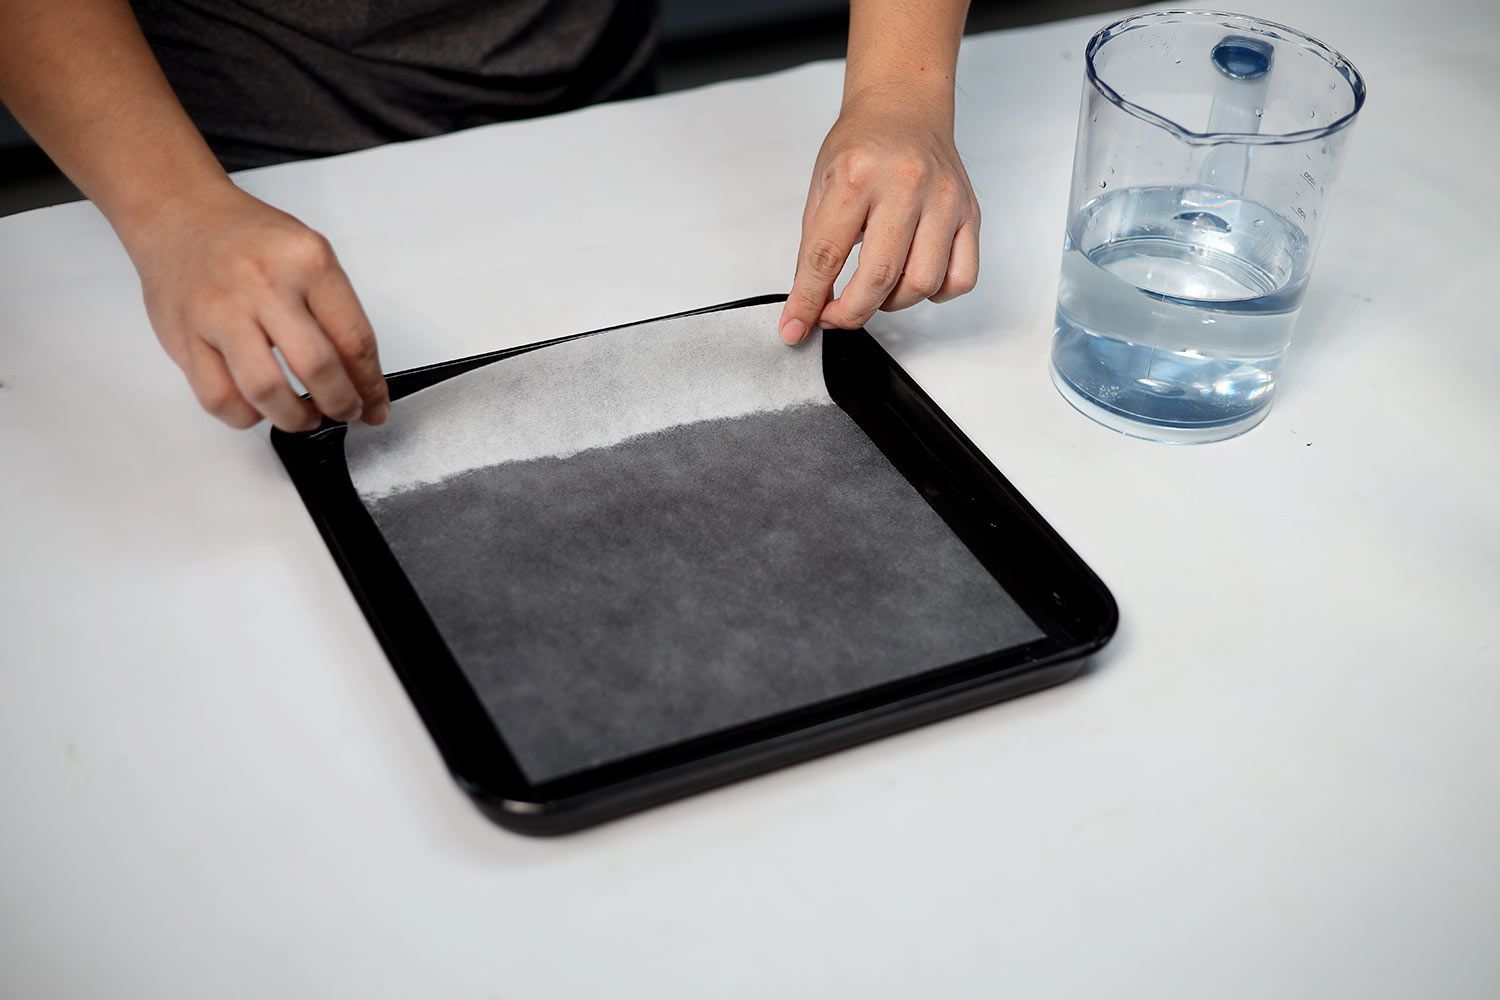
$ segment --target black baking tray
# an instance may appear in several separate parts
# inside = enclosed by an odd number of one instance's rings
[[[352,486],[343,451],[346,424],[327,421],[311,432],[271,434],[272,443],[455,780],[485,814],[506,828],[529,835],[569,832],[690,794],[1066,681],[1115,633],[1118,607],[1106,586],[867,331],[825,331],[822,344],[825,379],[830,396],[858,424],[1044,633],[1043,639],[541,783],[527,780]],[[399,372],[387,377],[393,400],[481,366],[571,339],[567,337]],[[762,296],[675,315],[682,316],[780,302],[785,296]]]

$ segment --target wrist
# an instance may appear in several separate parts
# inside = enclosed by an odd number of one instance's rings
[[[231,206],[244,195],[221,170],[216,176],[211,172],[187,182],[152,186],[142,185],[126,193],[102,209],[128,253],[135,260],[149,251],[163,236],[199,215],[217,212]]]
[[[946,131],[952,131],[954,115],[954,89],[951,75],[945,81],[914,80],[907,76],[871,76],[846,78],[840,114],[846,114],[866,108],[876,109],[883,114],[895,114],[905,117],[919,117],[933,126]]]

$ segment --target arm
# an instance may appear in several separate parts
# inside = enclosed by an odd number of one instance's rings
[[[363,418],[379,424],[389,409],[372,332],[357,299],[326,241],[301,223],[243,192],[233,184],[185,113],[153,56],[125,0],[0,0],[0,98],[68,177],[99,207],[116,231],[141,276],[148,315],[167,354],[182,368],[202,406],[232,426],[251,426],[264,416],[288,431],[316,426],[319,411],[337,419]],[[274,345],[310,391],[315,407],[294,394],[271,351]]]
[[[848,56],[841,113],[819,152],[804,214],[796,277],[779,324],[783,340],[796,344],[816,325],[853,328],[865,324],[878,309],[898,310],[928,299],[943,301],[971,291],[977,281],[979,206],[953,141],[954,83],[957,56],[968,0],[852,0]],[[862,247],[857,270],[839,298],[830,299],[835,280],[862,234]]]

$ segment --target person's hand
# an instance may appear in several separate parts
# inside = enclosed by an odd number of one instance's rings
[[[944,301],[973,290],[978,277],[980,209],[953,140],[951,106],[889,89],[869,89],[850,96],[820,149],[804,214],[795,280],[778,325],[783,341],[797,344],[816,326],[857,329],[878,310],[901,310],[925,300]],[[833,286],[855,244],[862,241],[858,266],[841,296],[831,299]]]
[[[201,406],[227,424],[244,429],[265,418],[286,432],[316,428],[323,414],[337,420],[381,424],[389,413],[389,400],[370,323],[328,242],[301,222],[226,183],[205,196],[181,197],[167,204],[147,223],[123,235],[140,275],[148,316],[166,353],[184,372]],[[274,346],[311,395],[311,404],[295,393],[272,351]]]

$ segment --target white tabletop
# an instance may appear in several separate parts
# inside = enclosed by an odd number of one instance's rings
[[[1104,17],[970,39],[961,61],[960,140],[985,208],[983,279],[969,298],[878,319],[882,340],[1111,586],[1122,608],[1121,633],[1088,675],[1065,686],[558,840],[530,841],[493,827],[455,787],[265,438],[210,421],[152,338],[128,261],[91,205],[47,209],[0,221],[0,994],[7,996],[1003,996],[1488,997],[1500,992],[1500,654],[1492,611],[1500,592],[1500,343],[1489,302],[1500,268],[1490,211],[1500,150],[1500,15],[1492,4],[1274,0],[1239,5],[1304,28],[1346,52],[1371,81],[1280,397],[1266,422],[1241,439],[1205,447],[1159,447],[1107,432],[1073,412],[1048,383],[1046,363],[1085,39]],[[242,185],[328,234],[363,296],[391,370],[786,288],[810,159],[836,108],[841,66],[821,64],[755,80],[240,175]]]

